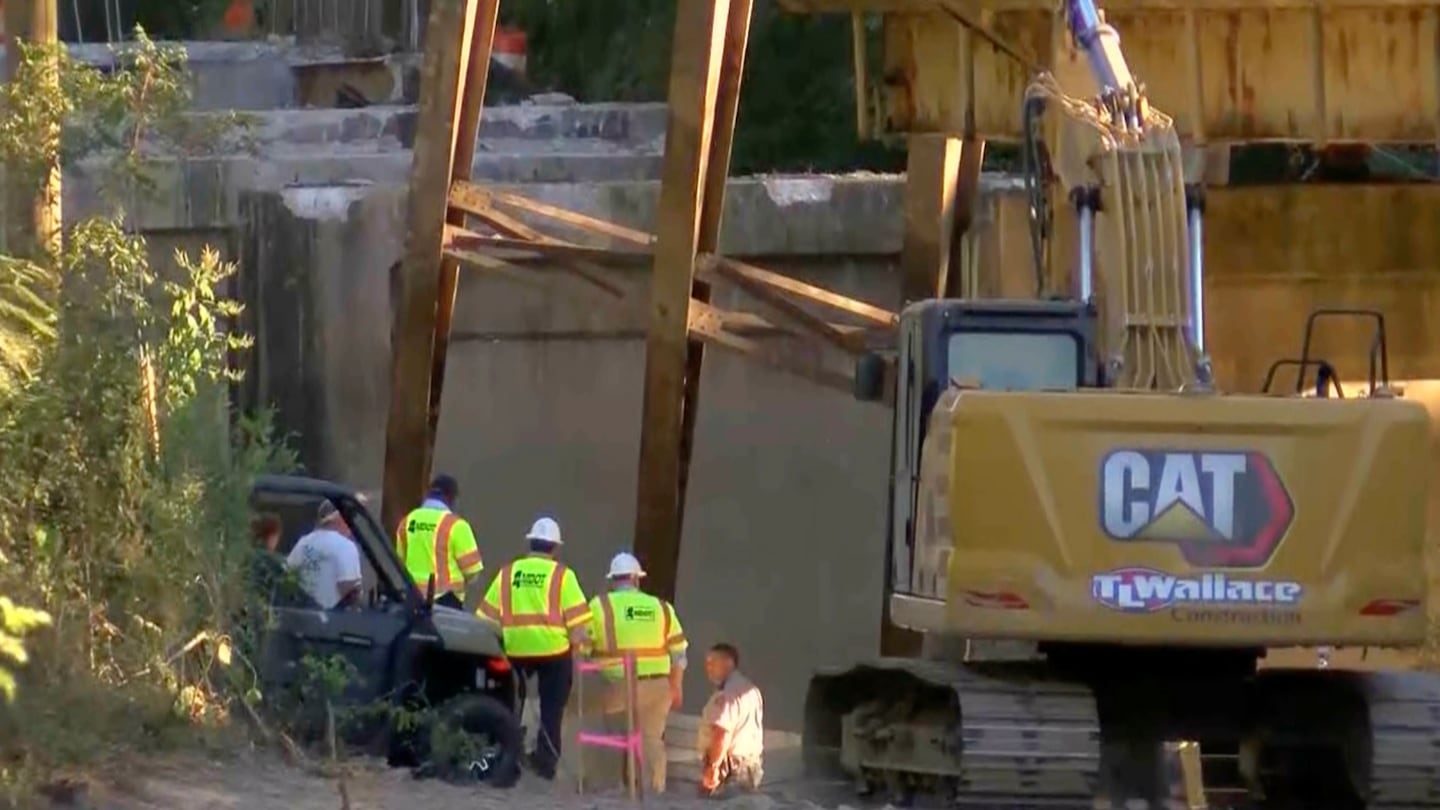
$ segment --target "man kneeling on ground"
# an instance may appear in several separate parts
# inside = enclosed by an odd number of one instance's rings
[[[726,783],[749,791],[758,790],[763,776],[763,701],[759,689],[738,670],[739,654],[735,647],[726,643],[718,643],[711,648],[705,659],[705,671],[715,690],[702,711],[698,747],[703,757],[701,795],[715,796]]]

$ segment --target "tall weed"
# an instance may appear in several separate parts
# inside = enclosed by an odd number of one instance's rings
[[[246,583],[249,482],[257,472],[293,470],[295,457],[271,439],[269,415],[232,413],[226,391],[239,372],[229,361],[250,342],[229,328],[241,306],[220,292],[235,268],[210,249],[195,257],[178,256],[179,278],[160,278],[147,261],[144,240],[127,225],[123,207],[146,203],[146,149],[160,134],[182,144],[196,135],[185,127],[189,98],[182,53],[155,45],[137,30],[137,41],[119,54],[119,68],[106,74],[69,61],[62,52],[23,47],[18,79],[0,92],[0,158],[11,178],[35,176],[44,165],[100,154],[110,163],[111,210],[104,216],[68,224],[59,255],[31,251],[0,257],[0,512],[0,692],[19,694],[0,714],[0,785],[13,797],[30,777],[154,745],[196,739],[194,731],[223,728],[237,686],[244,690],[247,670],[231,639]]]

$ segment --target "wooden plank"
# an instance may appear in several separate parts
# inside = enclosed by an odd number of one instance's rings
[[[543,242],[503,237],[487,237],[476,234],[472,244],[466,244],[467,248],[496,253],[531,254],[537,256],[570,260],[583,260],[598,264],[637,267],[645,267],[653,263],[653,255],[649,252],[623,250],[586,246],[555,240]]]
[[[462,101],[453,134],[451,169],[451,186],[456,178],[469,178],[472,173],[498,15],[499,0],[466,0],[466,5],[477,5],[468,50],[468,70],[460,77]],[[440,286],[437,304],[429,398],[429,450],[427,456],[432,455],[438,425],[455,301],[458,293],[459,265],[454,258],[442,256]],[[465,212],[447,208],[446,221],[449,225],[465,225]]]
[[[562,240],[554,239],[540,232],[518,220],[494,209],[488,208],[481,213],[467,208],[466,213],[479,219],[493,229],[507,237],[543,244],[570,245]],[[608,281],[604,276],[608,269],[592,262],[576,260],[564,263],[562,267],[576,277],[614,299],[623,299],[626,294],[624,290]],[[478,234],[466,234],[466,238],[474,237],[481,238]]]
[[[417,113],[417,132],[409,185],[407,241],[400,281],[400,301],[396,311],[389,411],[387,421],[382,521],[387,528],[396,525],[405,511],[422,498],[429,469],[432,438],[429,423],[432,358],[441,285],[442,244],[454,156],[457,119],[462,102],[461,65],[467,65],[477,8],[474,1],[436,3],[432,7],[421,69],[421,91]]]
[[[566,209],[540,202],[520,195],[484,189],[480,189],[481,193],[488,195],[494,202],[506,205],[534,214],[551,218],[570,227],[607,236],[632,244],[649,247],[655,238],[641,231]],[[667,132],[667,149],[669,141]]]
[[[733,283],[756,299],[842,351],[851,354],[858,354],[863,350],[854,333],[842,332],[791,299],[779,293],[773,288],[737,271],[732,263],[714,263],[714,270],[723,278]]]
[[[679,0],[673,41],[668,114],[651,293],[651,317],[647,343],[638,486],[635,550],[651,573],[649,592],[673,600],[679,547],[670,540],[678,533],[684,378],[688,357],[689,312],[701,217],[730,1]]]
[[[768,343],[762,343],[736,335],[725,328],[726,314],[703,302],[692,300],[689,305],[689,333],[703,339],[710,345],[722,347],[741,354],[762,364],[808,380],[816,384],[843,392],[848,396],[853,395],[853,376],[826,369],[820,364],[807,362],[797,357],[795,353]],[[647,565],[647,574],[652,569]]]
[[[898,324],[898,317],[896,313],[810,284],[727,257],[705,254],[697,259],[697,271],[704,273],[713,273],[721,264],[727,268],[727,272],[742,276],[750,280],[844,312],[877,325],[889,327]]]

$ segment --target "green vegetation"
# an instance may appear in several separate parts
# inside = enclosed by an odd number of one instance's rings
[[[246,639],[234,637],[236,617],[246,601],[244,568],[250,557],[248,482],[257,471],[293,469],[293,457],[271,442],[265,416],[230,413],[226,388],[237,373],[228,357],[248,347],[246,338],[227,329],[240,307],[222,293],[235,268],[209,249],[196,258],[177,255],[173,273],[149,266],[143,238],[127,225],[124,208],[146,204],[148,155],[157,146],[199,148],[212,135],[181,115],[189,106],[182,52],[154,44],[138,29],[135,41],[118,52],[120,67],[107,75],[69,61],[61,49],[23,48],[18,79],[0,91],[0,158],[11,184],[38,177],[57,161],[99,160],[110,210],[67,226],[58,254],[16,242],[0,261],[0,493],[0,659],[0,689],[18,683],[18,698],[0,714],[0,789],[14,797],[54,768],[91,763],[150,746],[200,738],[223,726],[236,696],[254,696]]]

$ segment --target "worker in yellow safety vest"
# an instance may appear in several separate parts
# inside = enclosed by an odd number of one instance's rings
[[[476,604],[481,583],[479,575],[484,567],[470,523],[453,512],[458,496],[458,483],[450,475],[439,475],[433,481],[421,506],[411,511],[397,527],[395,539],[397,553],[419,590],[424,593],[433,574],[435,581],[435,603],[459,609],[464,605]]]
[[[659,793],[665,791],[667,758],[663,738],[670,710],[679,708],[683,698],[682,682],[687,662],[687,642],[675,609],[669,602],[639,590],[639,581],[645,574],[636,556],[622,551],[613,558],[607,575],[610,591],[590,601],[591,637],[594,641],[592,656],[604,664],[602,672],[606,680],[607,696],[604,703],[607,726],[617,732],[625,730],[628,686],[624,677],[624,657],[633,655],[636,678],[634,703],[635,721],[642,738],[643,761],[649,772],[652,791]]]
[[[526,537],[530,552],[501,568],[479,604],[477,615],[500,626],[504,649],[523,685],[532,676],[537,679],[541,728],[535,750],[528,758],[533,769],[540,777],[553,780],[561,751],[561,723],[573,684],[573,648],[586,646],[590,609],[573,571],[555,558],[563,542],[558,523],[548,516],[537,519]]]

